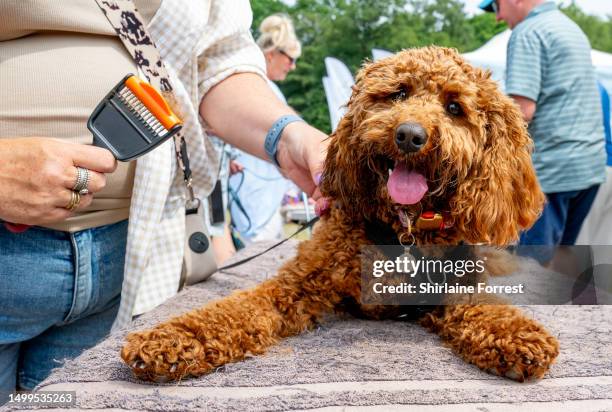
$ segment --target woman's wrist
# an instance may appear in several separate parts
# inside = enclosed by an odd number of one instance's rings
[[[328,136],[322,132],[305,122],[295,122],[286,126],[278,145],[277,157],[281,170],[298,165],[303,167],[320,169],[325,156]]]
[[[278,147],[283,137],[286,128],[293,123],[300,122],[305,122],[302,118],[294,114],[282,115],[272,124],[265,137],[264,144],[264,148],[269,160],[277,166],[281,168],[277,157]]]

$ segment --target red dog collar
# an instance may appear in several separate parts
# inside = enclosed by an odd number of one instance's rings
[[[418,230],[426,231],[430,231],[443,230],[451,227],[452,225],[447,217],[445,218],[444,214],[431,211],[424,211],[417,219],[415,225]]]

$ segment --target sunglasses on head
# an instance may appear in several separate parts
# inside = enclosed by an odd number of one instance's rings
[[[292,57],[283,50],[282,49],[278,49],[278,52],[285,56],[286,57],[290,60],[291,64],[295,64],[297,59],[296,59]]]

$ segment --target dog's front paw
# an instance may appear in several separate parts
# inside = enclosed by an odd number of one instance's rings
[[[538,323],[522,314],[518,309],[504,305],[457,305],[446,307],[442,316],[431,314],[423,320],[423,324],[437,333],[458,353],[467,361],[489,372],[522,382],[531,378],[541,378],[555,360],[559,352],[559,344],[556,338],[551,335]]]
[[[534,378],[541,379],[559,354],[559,345],[557,339],[536,322],[522,314],[518,309],[502,305],[481,307],[479,311],[479,325],[483,333],[477,334],[482,340],[474,340],[472,344],[481,349],[473,352],[475,363],[480,367],[492,373],[521,382]]]
[[[128,334],[126,343],[122,349],[121,355],[126,364],[131,368],[135,375],[143,379],[159,382],[164,382],[170,380],[177,380],[188,375],[200,375],[212,369],[212,365],[206,362],[205,350],[202,344],[193,333],[175,328],[156,328],[156,329]]]
[[[491,373],[521,382],[534,378],[537,379],[542,378],[556,358],[558,354],[558,343],[555,338],[549,335],[544,331],[525,333],[520,336],[515,336],[510,345],[502,345],[502,349],[497,347],[491,350],[492,357],[484,368]]]

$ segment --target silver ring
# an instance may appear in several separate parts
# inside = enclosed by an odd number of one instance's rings
[[[79,193],[81,195],[85,195],[89,193],[88,187],[90,175],[89,170],[85,168],[77,167],[77,176],[75,184],[72,190]]]

